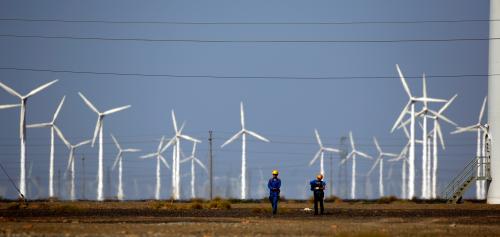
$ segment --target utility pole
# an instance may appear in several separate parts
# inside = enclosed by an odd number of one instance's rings
[[[209,197],[211,201],[213,198],[213,155],[212,151],[213,132],[211,129],[209,132],[209,139],[208,137],[209,145]]]
[[[85,164],[85,157],[86,156],[82,155],[82,199],[85,200],[86,198],[85,191],[86,193],[86,181]]]

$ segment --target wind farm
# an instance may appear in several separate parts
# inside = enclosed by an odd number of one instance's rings
[[[285,3],[264,1],[240,2],[216,0],[209,2],[174,1],[140,4],[125,0],[112,6],[105,2],[35,2],[8,2],[0,10],[0,184],[0,235],[11,236],[438,236],[496,236],[500,228],[500,193],[500,150],[496,142],[500,117],[500,60],[500,3],[496,1],[469,2],[448,0],[423,2],[357,1],[308,3],[292,0]]]

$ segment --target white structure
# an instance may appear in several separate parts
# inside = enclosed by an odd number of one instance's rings
[[[314,130],[316,138],[319,146],[319,149],[312,160],[309,162],[309,166],[311,166],[319,157],[320,161],[320,174],[325,175],[324,164],[324,154],[326,151],[336,153],[340,153],[340,150],[338,149],[328,147],[324,147],[317,129]]]
[[[398,155],[393,153],[389,153],[383,152],[375,136],[373,139],[375,145],[378,152],[378,155],[374,163],[371,168],[367,174],[368,177],[373,171],[377,165],[378,163],[379,167],[379,196],[382,197],[384,196],[384,186],[383,173],[383,169],[384,157],[391,157],[395,158],[399,156]]]
[[[191,161],[191,198],[196,198],[195,187],[195,163],[199,165],[202,168],[208,173],[208,170],[204,164],[195,156],[196,150],[197,142],[193,142],[193,146],[192,151],[190,156],[179,162],[181,163],[188,162],[186,161]]]
[[[65,100],[65,95],[60,102],[59,105],[56,110],[51,121],[52,122],[44,123],[39,123],[35,124],[27,125],[27,128],[50,128],[50,146],[49,167],[49,198],[51,198],[55,197],[54,190],[54,136],[54,129],[56,120]]]
[[[111,134],[112,139],[118,151],[118,153],[113,164],[112,169],[113,170],[115,169],[118,164],[118,184],[117,199],[119,200],[123,200],[124,196],[123,188],[122,175],[122,168],[123,154],[126,153],[139,152],[140,150],[139,149],[129,148],[122,148],[117,140],[114,136],[115,135]]]
[[[246,183],[246,136],[247,134],[254,137],[259,140],[266,142],[270,141],[266,138],[252,131],[246,129],[245,126],[245,121],[243,103],[241,101],[240,106],[240,107],[241,130],[234,135],[221,146],[221,148],[232,142],[241,136],[242,138],[242,150],[241,183],[241,198],[245,200],[247,196],[246,191],[247,186]]]
[[[354,140],[352,134],[351,130],[349,133],[350,142],[351,146],[351,151],[344,160],[342,160],[340,164],[344,164],[347,160],[352,159],[352,174],[351,182],[352,180],[351,189],[351,199],[355,199],[356,197],[356,155],[369,159],[372,159],[372,157],[368,155],[367,154],[357,150],[355,146]]]
[[[171,112],[174,131],[175,133],[173,137],[169,141],[162,150],[162,152],[172,145],[174,145],[173,151],[172,176],[172,197],[175,201],[180,199],[180,165],[181,139],[182,139],[196,143],[200,143],[202,141],[181,133],[184,127],[184,123],[179,130],[178,128],[174,110],[171,111]]]
[[[67,167],[66,172],[70,172],[71,177],[70,178],[70,200],[76,200],[75,185],[75,159],[74,157],[75,149],[84,145],[88,144],[92,141],[90,140],[86,140],[76,144],[77,145],[72,145],[64,136],[61,130],[55,125],[52,126],[53,130],[54,129],[58,136],[69,150],[68,164]]]
[[[59,80],[54,80],[50,82],[42,85],[34,89],[27,94],[26,95],[22,95],[17,92],[11,88],[0,82],[0,87],[1,87],[10,94],[17,97],[21,100],[20,109],[20,169],[19,188],[20,192],[24,195],[26,194],[26,166],[25,168],[26,156],[25,148],[26,142],[26,110],[28,99],[32,96],[45,89],[51,85],[57,82]],[[12,108],[14,105],[7,105],[3,108]]]
[[[162,162],[166,168],[170,169],[170,167],[165,159],[162,154],[166,149],[162,148],[164,140],[164,137],[162,137],[159,144],[156,152],[141,156],[140,159],[144,159],[149,158],[156,157],[156,184],[155,195],[155,199],[158,200],[160,199],[161,187],[161,178],[160,167]]]
[[[496,145],[496,139],[500,137],[500,94],[498,93],[500,90],[500,83],[499,79],[500,71],[500,41],[495,39],[500,37],[500,22],[496,20],[500,18],[500,1],[490,1],[490,18],[489,25],[490,23],[489,47],[488,97],[488,116],[489,132],[491,140],[491,162],[490,166],[491,168],[490,172],[492,180],[487,193],[487,204],[500,204],[500,145]]]
[[[97,120],[92,141],[92,148],[98,135],[99,137],[99,144],[98,167],[98,175],[97,198],[98,201],[104,201],[104,194],[103,181],[104,177],[103,162],[103,153],[104,155],[103,146],[103,128],[104,118],[108,115],[130,108],[132,106],[128,105],[111,109],[104,112],[100,112],[81,92],[78,92],[79,95],[83,100],[88,107],[97,114]]]
[[[484,126],[482,122],[486,106],[487,101],[487,97],[485,97],[482,104],[477,123],[473,125],[465,127],[460,127],[456,130],[450,133],[453,134],[457,134],[467,132],[477,132],[477,137],[476,158],[480,163],[482,160],[482,150],[483,152],[482,146],[485,144],[482,144],[482,136],[481,132],[484,130]],[[486,199],[486,189],[484,180],[476,180],[476,199]],[[478,176],[481,172],[481,165],[478,165],[477,170]]]
[[[408,190],[409,188],[408,198],[410,199],[415,196],[415,102],[446,102],[446,100],[427,98],[415,97],[413,96],[401,70],[400,71],[399,65],[396,64],[396,68],[405,91],[408,95],[409,99],[392,128],[391,131],[392,132],[398,127],[404,118],[404,117],[410,110],[410,136],[409,159]]]

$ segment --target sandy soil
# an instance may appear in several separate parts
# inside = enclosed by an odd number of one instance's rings
[[[333,236],[493,236],[500,235],[500,206],[470,203],[457,205],[400,203],[392,204],[326,203],[326,214],[322,216],[315,216],[303,208],[313,208],[310,203],[281,203],[280,212],[275,218],[270,213],[269,203],[259,203],[231,204],[231,209],[209,209],[208,204],[194,205],[190,203],[148,202],[32,202],[26,207],[4,202],[0,204],[0,236],[172,236]]]

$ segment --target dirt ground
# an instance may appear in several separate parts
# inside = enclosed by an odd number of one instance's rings
[[[306,202],[302,203],[293,202],[281,203],[279,215],[272,217],[268,203],[249,203],[231,204],[230,209],[210,207],[209,203],[185,203],[155,202],[30,202],[27,207],[7,202],[0,202],[0,236],[151,236],[475,236],[500,236],[500,206],[467,203],[458,205],[402,203],[384,204],[340,203],[326,203],[326,215],[316,216],[303,208],[312,208],[312,204]]]

